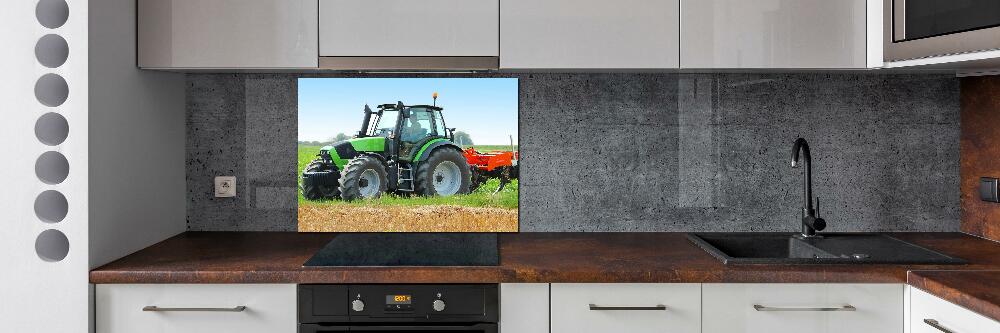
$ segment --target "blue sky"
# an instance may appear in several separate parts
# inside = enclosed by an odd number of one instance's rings
[[[300,78],[298,82],[298,141],[327,141],[338,133],[353,135],[360,129],[365,103],[375,110],[376,105],[401,101],[406,105],[432,104],[432,94],[438,91],[437,105],[442,107],[447,126],[469,133],[475,144],[509,144],[508,136],[512,135],[516,145],[517,141],[518,84],[516,78]]]

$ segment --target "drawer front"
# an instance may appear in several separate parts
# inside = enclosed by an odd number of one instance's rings
[[[96,328],[98,333],[132,333],[136,332],[159,333],[175,332],[196,333],[238,332],[243,333],[294,333],[296,329],[296,287],[292,284],[256,285],[252,284],[220,285],[107,284],[96,285]],[[203,308],[218,309],[232,309],[239,306],[246,306],[243,311],[208,311]],[[143,311],[146,306],[155,306],[164,311]],[[198,308],[198,311],[170,311],[178,308]]]
[[[709,333],[760,332],[806,332],[823,333],[846,332],[903,332],[904,285],[900,284],[703,284],[703,332]]]
[[[628,332],[633,333],[656,332],[694,333],[700,332],[701,300],[701,286],[697,284],[551,284],[551,332]],[[592,310],[591,304],[598,306]],[[638,309],[626,309],[630,307]]]
[[[1000,323],[967,309],[939,298],[916,288],[910,287],[910,314],[909,319],[910,333],[940,333],[944,332],[965,333],[993,333],[1000,332]],[[926,322],[925,320],[931,321],[931,323]]]

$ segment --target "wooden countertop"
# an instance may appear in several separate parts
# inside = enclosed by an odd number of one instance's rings
[[[1000,270],[968,271],[941,270],[937,271],[909,271],[907,283],[924,291],[998,321],[1000,321]]]
[[[1000,270],[1000,244],[960,233],[894,233],[895,237],[968,260],[968,265],[769,265],[727,266],[688,241],[683,233],[534,233],[500,234],[500,266],[492,267],[301,267],[303,263],[331,239],[335,234],[319,234],[280,232],[186,232],[96,269],[89,274],[91,283],[440,283],[555,282],[663,282],[667,283],[760,282],[800,283],[815,282],[845,282],[905,283],[909,270]]]

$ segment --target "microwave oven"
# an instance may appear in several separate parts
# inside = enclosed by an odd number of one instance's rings
[[[884,57],[886,61],[900,61],[1000,49],[1000,0],[884,0]]]

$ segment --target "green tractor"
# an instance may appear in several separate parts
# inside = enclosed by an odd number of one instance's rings
[[[461,147],[453,143],[455,128],[446,128],[441,107],[434,105],[408,105],[397,103],[377,105],[377,111],[373,111],[366,104],[361,129],[354,138],[322,147],[316,158],[306,166],[302,172],[301,192],[306,199],[313,200],[336,198],[347,200],[377,198],[383,193],[415,194],[430,196],[445,196],[470,193],[471,170]]]

